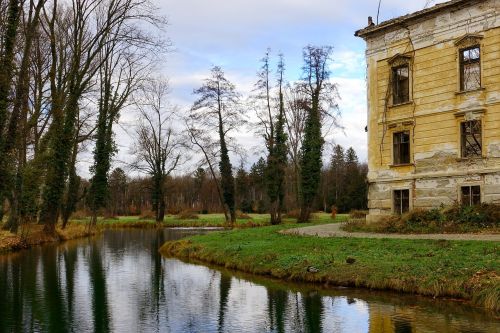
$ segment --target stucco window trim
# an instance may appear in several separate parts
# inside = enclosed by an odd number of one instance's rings
[[[390,168],[397,168],[401,167],[414,166],[413,152],[414,150],[413,132],[413,128],[409,126],[399,126],[391,128],[390,132],[391,144],[390,154],[391,162],[389,165]],[[409,139],[410,137],[409,146],[409,162],[407,163],[399,163],[401,164],[394,163],[394,134],[398,133],[400,132],[409,132]]]
[[[455,113],[455,116],[457,120],[456,126],[457,132],[457,145],[458,149],[457,156],[457,162],[464,162],[478,160],[482,160],[487,158],[486,154],[485,141],[485,130],[484,126],[485,122],[483,116],[485,112],[484,108],[479,110],[469,111],[463,111]],[[472,120],[478,120],[481,124],[481,156],[472,156],[466,157],[462,156],[462,123]]]
[[[408,201],[409,199],[408,206],[408,212],[411,212],[413,209],[413,192],[411,187],[409,186],[395,186],[391,188],[391,214],[394,215],[400,215],[400,213],[396,212],[394,201],[395,199],[395,191],[409,190],[408,191]]]
[[[399,53],[387,60],[389,67],[389,84],[388,88],[390,92],[389,97],[387,101],[387,108],[396,108],[400,106],[411,105],[413,104],[413,59],[411,55],[405,54],[399,54]],[[394,103],[394,93],[393,70],[398,67],[402,67],[407,65],[408,69],[408,100],[400,103]]]
[[[414,104],[413,100],[409,100],[409,101],[401,103],[396,104],[392,104],[387,107],[391,108],[395,108],[409,105],[413,105]]]
[[[480,91],[484,90],[484,79],[483,74],[484,72],[483,67],[484,45],[482,42],[483,36],[475,34],[466,34],[455,41],[456,52],[457,84],[455,95],[459,95],[474,92]],[[477,88],[468,90],[462,89],[462,75],[461,56],[461,52],[467,49],[473,48],[474,47],[479,47],[479,70],[480,86]]]
[[[484,199],[484,184],[485,183],[476,181],[474,182],[469,182],[458,184],[457,184],[456,188],[457,198],[457,202],[463,205],[462,198],[462,188],[465,187],[470,187],[479,186],[480,190],[480,202],[481,204],[485,202]]]

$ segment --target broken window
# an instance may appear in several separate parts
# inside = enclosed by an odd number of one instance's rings
[[[475,46],[460,50],[460,59],[461,91],[465,91],[479,89],[481,86],[481,76],[480,53],[480,46]]]
[[[394,202],[394,213],[397,214],[401,215],[409,211],[409,192],[408,188],[403,190],[394,190],[393,194]]]
[[[461,146],[462,158],[477,157],[482,157],[481,120],[469,120],[461,123]]]
[[[399,104],[404,103],[409,101],[409,67],[408,64],[392,68],[393,104]]]
[[[468,206],[479,205],[481,204],[481,195],[480,186],[464,186],[462,187],[461,188],[461,199],[462,205]]]
[[[395,165],[406,164],[410,164],[410,133],[411,132],[407,131],[400,132],[394,133],[393,138],[393,164]]]

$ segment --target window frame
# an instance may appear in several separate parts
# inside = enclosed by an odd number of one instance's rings
[[[404,63],[402,64],[398,64],[391,67],[391,74],[392,78],[391,82],[392,88],[391,86],[392,92],[392,105],[398,105],[408,103],[410,102],[410,63]],[[406,68],[407,72],[407,76],[406,81],[407,81],[404,94],[400,94],[401,86],[403,86],[399,83],[403,81],[397,79],[402,76],[398,74],[401,69]]]
[[[462,206],[472,206],[481,205],[483,196],[482,193],[482,186],[478,184],[468,184],[466,185],[460,185],[459,190],[460,202]],[[470,190],[468,195],[464,195],[464,190],[466,189]],[[468,202],[464,202],[464,198],[467,196],[468,198]],[[473,193],[473,189],[477,190],[476,194]],[[478,198],[477,202],[475,202],[474,198]]]
[[[409,188],[397,188],[392,190],[392,208],[393,214],[400,215],[402,215],[410,211],[412,207],[411,192]],[[407,206],[403,205],[403,200],[405,199],[409,200],[408,201]],[[399,193],[399,201],[400,201],[399,206],[397,205],[396,201],[398,197],[397,193]],[[406,197],[405,198],[404,193],[408,193]],[[399,207],[399,211],[398,210]]]
[[[459,131],[460,153],[460,158],[464,159],[468,159],[481,158],[483,157],[483,124],[482,119],[465,119],[459,122]],[[480,141],[479,154],[477,155],[466,155],[467,150],[466,147],[467,136],[464,132],[466,123],[476,122],[479,123],[479,137]],[[475,137],[474,132],[471,136]]]
[[[403,165],[407,165],[411,164],[412,159],[411,155],[411,131],[407,129],[401,129],[403,130],[399,130],[392,133],[392,165],[397,166]],[[407,133],[408,142],[403,142],[408,144],[407,153],[408,153],[407,160],[406,158],[404,162],[401,154],[401,147],[403,143],[400,139],[396,145],[396,136],[399,135]],[[399,159],[396,159],[396,153],[400,154],[399,155]]]
[[[482,58],[482,48],[479,42],[475,44],[460,48],[459,48],[458,52],[459,52],[458,58],[459,66],[459,91],[462,92],[473,91],[477,90],[482,89],[482,66],[481,62]],[[470,89],[466,89],[465,84],[465,75],[464,71],[465,65],[477,64],[479,68],[479,86]],[[470,60],[466,61],[464,58],[464,52],[472,50],[478,48],[479,59]]]

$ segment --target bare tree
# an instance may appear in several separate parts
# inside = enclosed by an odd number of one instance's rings
[[[291,162],[293,171],[293,179],[295,198],[295,206],[298,206],[300,201],[299,195],[300,191],[300,152],[302,145],[305,123],[307,114],[305,106],[307,98],[305,94],[299,89],[297,85],[289,85],[284,88],[285,110],[285,119],[288,141],[287,139],[289,158]]]
[[[211,77],[204,80],[204,84],[193,92],[200,97],[193,105],[189,117],[192,123],[196,125],[198,129],[198,133],[202,136],[210,138],[210,133],[214,132],[218,134],[219,165],[220,177],[220,188],[222,192],[223,204],[230,216],[229,223],[234,224],[236,220],[235,207],[235,188],[231,162],[230,161],[228,140],[230,142],[229,133],[245,123],[244,115],[242,110],[239,105],[240,95],[236,90],[235,86],[226,78],[224,73],[220,67],[214,66],[211,71]],[[195,134],[194,130],[189,133]],[[215,140],[209,140],[211,143]]]
[[[152,179],[152,186],[151,190],[152,198],[152,204],[155,215],[156,223],[162,223],[164,218],[165,212],[166,183],[169,175],[183,162],[182,155],[182,148],[186,145],[183,139],[174,129],[174,121],[175,111],[173,107],[168,104],[166,100],[169,90],[168,82],[161,79],[154,79],[145,83],[140,91],[140,96],[137,104],[140,114],[141,120],[136,132],[136,142],[132,152],[135,156],[135,162],[131,165],[134,170],[148,174]]]
[[[270,50],[268,50],[261,61],[262,65],[258,75],[259,80],[256,85],[257,94],[254,99],[257,109],[258,125],[258,131],[263,135],[267,150],[267,157],[265,173],[265,177],[268,196],[270,200],[270,206],[271,224],[277,224],[281,223],[281,212],[283,207],[284,189],[284,176],[287,158],[287,148],[286,146],[287,136],[285,132],[285,104],[283,91],[284,81],[284,63],[282,54],[279,58],[277,73],[278,77],[276,86],[272,81],[272,73],[270,67]]]
[[[51,13],[44,11],[44,29],[49,37],[51,48],[51,65],[49,73],[50,83],[51,114],[52,118],[48,135],[48,153],[52,161],[47,168],[39,222],[45,225],[45,232],[53,233],[59,214],[59,209],[64,192],[65,180],[67,175],[78,112],[82,97],[89,89],[95,77],[108,59],[100,55],[113,40],[120,39],[127,39],[135,41],[137,36],[133,34],[139,22],[145,22],[156,25],[161,23],[155,13],[155,8],[146,0],[118,0],[114,1],[100,0],[73,0],[70,5],[64,6],[53,0]]]

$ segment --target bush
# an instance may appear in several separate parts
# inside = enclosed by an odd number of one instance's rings
[[[422,227],[429,226],[430,223],[441,224],[446,220],[444,216],[440,210],[436,208],[430,210],[416,209],[406,214],[401,217],[401,222],[409,227]]]
[[[168,207],[166,213],[169,215],[176,215],[180,214],[183,210],[181,208],[177,207]]]
[[[300,210],[298,209],[294,209],[296,210],[292,210],[288,212],[284,215],[285,218],[289,218],[298,219],[300,216]]]
[[[362,210],[351,210],[349,214],[349,217],[352,219],[359,219],[366,218],[366,215],[368,215],[368,211]]]
[[[435,208],[430,210],[416,209],[407,213],[402,216],[388,216],[383,218],[379,223],[371,224],[364,223],[360,220],[351,218],[351,220],[342,228],[347,231],[360,231],[390,233],[440,233],[444,232],[457,233],[475,232],[486,229],[495,229],[500,227],[500,206],[493,204],[484,204],[476,206],[463,206],[456,204],[451,207],[445,208]]]
[[[236,213],[236,218],[239,219],[252,219],[252,217],[245,213],[239,210],[237,210]]]
[[[192,220],[197,219],[199,218],[197,214],[191,210],[184,210],[177,214],[177,218],[183,220]]]
[[[241,211],[245,213],[249,213],[253,212],[253,210],[252,203],[249,201],[245,199],[241,202],[240,207]]]
[[[500,227],[500,205],[490,204],[483,204],[475,206],[463,206],[456,204],[445,210],[444,214],[447,220],[457,224],[464,224],[482,227]]]
[[[83,210],[80,210],[73,213],[72,214],[70,218],[72,220],[84,220],[90,216],[90,214]]]
[[[155,220],[156,218],[155,213],[151,211],[147,211],[147,212],[143,214],[138,218],[141,220]]]

